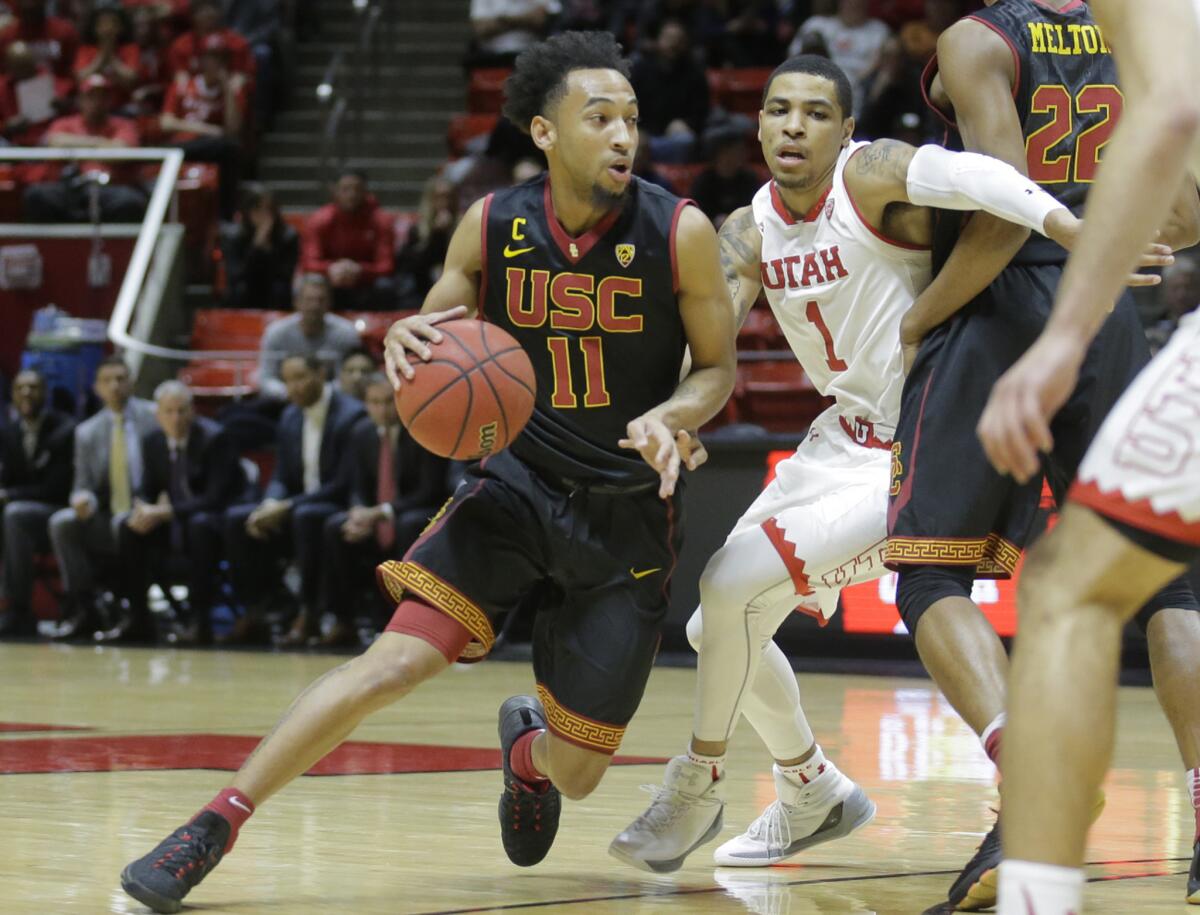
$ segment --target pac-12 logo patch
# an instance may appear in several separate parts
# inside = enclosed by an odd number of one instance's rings
[[[615,248],[616,257],[621,266],[627,268],[634,258],[635,254],[635,245],[631,244],[618,244]]]

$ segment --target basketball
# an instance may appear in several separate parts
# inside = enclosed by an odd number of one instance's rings
[[[530,359],[514,338],[496,325],[473,319],[459,319],[435,325],[444,337],[441,343],[427,342],[433,357],[427,362],[413,357],[414,378],[403,383],[395,395],[395,405],[403,425],[420,445],[438,455],[457,460],[476,460],[504,449],[521,432],[533,411],[536,383]]]

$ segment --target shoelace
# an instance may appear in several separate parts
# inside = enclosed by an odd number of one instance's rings
[[[677,789],[661,785],[651,785],[647,784],[639,787],[652,795],[651,805],[633,824],[632,829],[645,828],[656,834],[670,827],[687,810],[697,806],[714,806],[720,804],[719,800],[713,797],[684,794]]]
[[[184,827],[172,835],[173,842],[153,864],[153,868],[166,870],[177,879],[184,880],[193,886],[215,862],[218,845],[204,833],[198,832],[190,827]]]
[[[766,846],[769,852],[784,849],[790,842],[790,827],[787,820],[787,812],[784,804],[777,799],[764,810],[763,814],[751,823],[747,831],[747,836],[753,840],[762,841]]]

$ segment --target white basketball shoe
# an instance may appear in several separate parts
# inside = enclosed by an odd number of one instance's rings
[[[876,806],[859,786],[827,761],[823,772],[807,784],[796,784],[785,776],[777,766],[773,767],[777,798],[749,827],[745,833],[721,845],[714,854],[714,862],[720,867],[759,867],[778,863],[819,844],[846,836],[869,822],[875,816]]]
[[[693,762],[684,755],[669,760],[662,786],[642,786],[653,793],[653,800],[649,808],[611,842],[608,853],[632,866],[655,873],[665,873],[678,870],[693,850],[716,837],[723,825],[723,802],[724,776],[714,781],[711,768]]]

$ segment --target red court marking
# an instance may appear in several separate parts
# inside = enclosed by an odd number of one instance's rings
[[[0,733],[15,732],[34,732],[45,731],[49,732],[62,731],[74,731],[91,730],[90,728],[77,726],[29,723],[0,722]]]
[[[193,769],[237,770],[260,739],[256,737],[205,734],[19,739],[0,742],[0,774],[174,770]],[[501,768],[500,749],[392,743],[346,742],[306,773],[312,775],[383,774],[488,770]],[[615,757],[614,765],[659,764],[669,762],[665,757]]]

